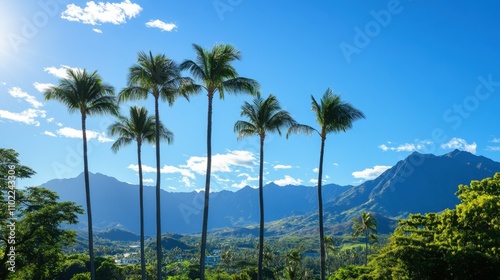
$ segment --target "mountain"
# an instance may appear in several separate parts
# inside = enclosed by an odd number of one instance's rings
[[[91,196],[94,228],[99,231],[111,228],[117,228],[137,233],[139,232],[139,215],[138,186],[118,181],[114,178],[98,173],[90,173]],[[237,226],[241,227],[259,223],[258,190],[250,187],[245,187],[235,192],[225,191],[211,193],[211,204],[209,222],[209,229],[222,228]],[[202,212],[204,192],[169,192],[161,190],[162,218],[162,232],[195,233],[201,232]],[[306,214],[317,210],[316,187],[290,186],[281,187],[272,183],[264,187],[266,215],[266,223],[294,215]],[[58,193],[61,201],[73,201],[80,205],[85,206],[84,181],[82,174],[75,178],[52,180],[42,185],[47,188]],[[155,235],[155,187],[144,186],[145,214],[145,235]],[[324,201],[329,201],[352,186],[343,187],[333,184],[323,186]],[[86,225],[86,215],[80,215],[79,228],[84,229]]]
[[[437,156],[430,154],[422,154],[415,152],[386,171],[377,178],[347,190],[325,206],[326,212],[335,213],[343,213],[346,217],[342,220],[350,220],[350,213],[358,213],[361,209],[378,213],[388,217],[404,217],[411,213],[439,212],[447,208],[454,208],[459,201],[455,194],[460,184],[469,184],[471,180],[480,180],[487,177],[492,177],[496,172],[500,172],[500,164],[482,156],[477,156],[465,151],[455,150],[442,156]]]
[[[373,212],[379,222],[379,232],[385,233],[390,232],[396,223],[396,218],[404,218],[410,213],[438,212],[448,208],[452,208],[459,202],[455,194],[459,184],[469,184],[471,180],[478,180],[493,176],[495,172],[500,172],[500,163],[462,151],[456,150],[441,156],[415,152],[386,171],[377,178],[356,186],[324,185],[323,189],[326,231],[338,234],[350,232],[352,218],[364,211]],[[297,235],[314,234],[317,230],[317,191],[316,187],[296,186],[287,186],[283,187],[270,183],[264,187],[266,231],[266,235],[293,234]],[[91,192],[94,224],[97,230],[116,228],[139,233],[138,186],[118,181],[114,178],[98,173],[90,174]],[[209,229],[221,235],[247,236],[256,234],[256,225],[259,219],[258,191],[248,186],[235,192],[225,191],[212,193],[209,223]],[[203,199],[204,192],[174,193],[161,190],[162,212],[162,231],[177,233],[197,233],[201,231]],[[73,201],[84,206],[85,202],[83,174],[75,178],[52,180],[42,186],[58,193],[62,201]],[[155,235],[155,188],[146,186],[144,191],[145,203],[145,235]],[[81,214],[79,227],[85,229],[86,216]]]

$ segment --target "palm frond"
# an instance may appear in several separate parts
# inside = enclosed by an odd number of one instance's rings
[[[310,135],[314,132],[316,132],[320,135],[319,131],[312,127],[311,126],[297,123],[296,123],[291,126],[290,127],[287,132],[286,137],[287,138],[292,134],[303,134]]]
[[[240,120],[235,123],[234,128],[234,132],[238,133],[238,140],[242,139],[243,137],[247,137],[257,135],[259,134],[259,131],[257,127],[252,123],[246,121],[242,121]]]

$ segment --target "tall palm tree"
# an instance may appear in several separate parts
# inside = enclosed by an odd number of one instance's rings
[[[129,68],[128,82],[128,86],[119,93],[119,101],[146,99],[150,94],[154,97],[155,103],[155,125],[156,131],[155,135],[156,155],[156,228],[157,278],[161,280],[162,251],[161,248],[161,218],[160,195],[161,176],[160,167],[160,132],[159,101],[160,98],[172,106],[177,97],[182,96],[187,97],[187,93],[181,90],[183,85],[188,85],[191,81],[190,79],[181,77],[178,65],[172,60],[161,54],[154,55],[151,53],[139,52],[137,62],[138,63]]]
[[[281,136],[281,129],[290,127],[296,123],[288,112],[282,109],[276,97],[272,94],[266,99],[262,99],[259,95],[253,100],[253,104],[245,102],[242,108],[241,117],[247,117],[249,121],[237,121],[234,127],[234,131],[238,133],[238,139],[255,135],[260,137],[260,156],[259,179],[259,194],[260,216],[259,249],[258,268],[258,280],[262,279],[262,271],[264,240],[264,211],[263,188],[263,175],[264,153],[264,141],[267,133],[277,132]]]
[[[365,211],[363,211],[360,217],[360,219],[356,218],[353,219],[353,237],[357,237],[364,234],[365,240],[365,265],[367,265],[368,246],[370,239],[377,234],[377,223],[376,218],[369,213]]]
[[[207,160],[206,177],[204,199],[204,210],[203,215],[200,263],[200,280],[204,280],[207,230],[208,222],[209,199],[211,168],[211,147],[212,125],[212,106],[214,95],[218,92],[220,99],[224,99],[225,93],[237,93],[241,92],[253,94],[257,93],[259,89],[258,83],[254,80],[242,77],[239,77],[238,73],[231,63],[242,58],[239,51],[229,44],[220,44],[216,45],[210,50],[206,50],[196,44],[193,44],[196,55],[195,61],[191,60],[186,60],[179,66],[184,70],[189,70],[193,77],[201,82],[201,84],[193,84],[186,88],[191,92],[199,92],[202,88],[206,90],[208,98],[207,137]]]
[[[144,142],[151,143],[155,143],[156,135],[156,122],[154,116],[149,116],[146,108],[133,106],[129,109],[129,118],[122,116],[118,116],[118,120],[109,126],[109,130],[111,135],[119,137],[111,147],[112,151],[116,153],[120,148],[133,142],[134,140],[137,144],[137,151],[139,174],[140,225],[141,262],[142,278],[144,280],[146,279],[146,273],[144,247],[144,218],[143,195],[143,179],[141,155],[141,147]],[[173,133],[163,126],[161,122],[159,132],[160,139],[165,140],[170,144],[173,140]]]
[[[324,150],[327,134],[332,133],[344,132],[351,128],[354,120],[364,118],[364,114],[360,111],[348,103],[343,102],[338,95],[334,95],[332,90],[328,88],[321,99],[319,104],[312,95],[312,110],[315,114],[320,128],[319,130],[306,125],[296,124],[289,129],[287,136],[293,133],[303,133],[310,134],[314,132],[318,133],[321,139],[318,179],[318,212],[320,239],[320,260],[321,280],[325,280],[325,261],[326,257],[323,221],[322,184]]]
[[[87,150],[86,120],[87,116],[107,114],[117,114],[118,108],[113,87],[103,82],[101,77],[96,71],[89,73],[85,70],[77,70],[67,69],[67,78],[61,78],[59,86],[53,86],[46,90],[44,94],[46,100],[56,100],[66,105],[70,113],[79,111],[81,115],[82,134],[83,142],[84,176],[86,199],[86,206],[88,222],[88,232],[91,279],[95,279],[92,220],[90,190],[88,165]]]

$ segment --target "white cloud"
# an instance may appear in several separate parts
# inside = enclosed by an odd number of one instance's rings
[[[191,187],[192,185],[192,184],[189,178],[187,177],[182,177],[181,182],[183,182],[184,183],[186,187]]]
[[[53,122],[54,120],[53,116],[52,118],[48,118],[45,120],[49,123]]]
[[[389,150],[399,152],[408,152],[415,151],[418,149],[416,145],[414,144],[406,143],[396,147],[389,147],[384,144],[377,146],[384,151],[388,151]]]
[[[178,189],[172,186],[167,187],[172,190],[176,190]]]
[[[155,182],[154,179],[150,178],[144,178],[143,181],[143,183],[151,184]]]
[[[83,139],[82,130],[72,128],[68,127],[65,127],[61,128],[56,131],[58,135],[69,138],[76,138]],[[108,138],[105,132],[96,132],[91,130],[87,130],[86,132],[87,136],[87,141],[92,140],[90,139],[95,139],[101,143],[112,142],[115,140]]]
[[[457,149],[466,151],[471,153],[474,154],[476,153],[477,145],[475,142],[471,144],[468,144],[465,140],[460,138],[454,137],[447,143],[442,144],[441,147],[443,149]]]
[[[9,88],[8,92],[11,96],[15,98],[24,100],[33,106],[34,108],[38,108],[43,106],[43,103],[37,101],[35,97],[27,93],[22,91],[21,88],[17,87],[14,87],[10,89]]]
[[[487,146],[486,149],[488,151],[500,151],[500,146]],[[489,142],[497,144],[500,143],[500,138],[493,138],[493,139],[489,141]]]
[[[406,152],[420,151],[426,149],[427,146],[433,144],[433,142],[429,140],[417,140],[419,139],[415,140],[415,143],[405,143],[398,146],[393,146],[391,147],[384,144],[379,145],[378,148],[382,149],[384,151]],[[389,141],[386,143],[390,144],[394,144],[395,143]]]
[[[290,169],[293,167],[290,165],[283,165],[279,164],[277,166],[276,164],[273,168],[276,170],[281,169]]]
[[[195,179],[195,175],[190,170],[176,167],[174,166],[164,165],[161,169],[160,171],[161,173],[170,174],[178,173],[182,175],[183,176],[188,177],[192,179]],[[156,172],[156,168],[155,171],[153,172]]]
[[[54,67],[53,66],[44,68],[44,71],[60,79],[63,79],[68,78],[67,73],[67,69],[71,69],[75,71],[83,71],[83,69],[77,68],[72,67],[64,65],[60,65],[62,66],[58,68]]]
[[[190,170],[186,169],[184,169],[173,166],[164,165],[160,170],[161,173],[166,174],[173,174],[178,173],[182,175],[184,177],[189,177],[187,178],[195,179],[195,175]],[[145,165],[143,163],[142,167],[142,171],[145,173],[154,173],[156,172],[156,168],[151,166]],[[137,172],[138,172],[138,165],[136,164],[131,164],[127,167]]]
[[[78,6],[74,4],[68,4],[65,11],[62,11],[61,18],[69,21],[82,22],[83,24],[98,25],[105,23],[111,23],[117,25],[125,23],[129,19],[136,17],[142,9],[140,5],[133,3],[129,0],[125,0],[119,3],[102,2],[96,3],[93,1],[87,2],[84,8]]]
[[[285,178],[277,180],[274,181],[275,184],[280,186],[293,185],[300,185],[303,181],[300,179],[295,179],[288,175],[285,175]]]
[[[212,172],[231,172],[233,166],[237,166],[252,169],[256,164],[256,160],[254,154],[248,151],[234,150],[236,151],[229,151],[225,154],[216,154],[212,156]],[[195,172],[199,174],[205,174],[206,170],[207,158],[205,157],[193,156],[187,160],[187,164],[180,167],[186,167]]]
[[[310,179],[309,182],[315,184],[319,183],[318,182],[318,180],[316,179]]]
[[[333,165],[334,167],[338,167],[340,165],[338,163],[334,163]]]
[[[103,33],[101,29],[95,28],[93,28],[92,31],[96,33],[102,34]]]
[[[242,188],[246,186],[251,186],[249,187],[257,188],[258,186],[251,183],[252,182],[257,181],[260,179],[257,177],[252,177],[247,173],[241,173],[236,176],[238,177],[247,177],[238,183],[234,183],[233,182],[232,187],[241,189]]]
[[[54,86],[53,84],[47,83],[40,83],[36,82],[33,85],[39,92],[43,93],[50,88]]]
[[[53,137],[57,137],[57,135],[52,132],[46,131],[44,131],[43,134],[46,135]]]
[[[46,111],[42,110],[34,109],[30,108],[19,113],[12,112],[4,110],[0,110],[0,118],[7,119],[12,121],[24,123],[30,125],[40,126],[40,122],[36,119],[39,118],[45,118],[46,116]]]
[[[318,173],[319,172],[319,168],[314,168],[313,171],[314,173]]]
[[[212,175],[218,182],[222,182],[222,183],[226,182],[230,182],[231,180],[227,178],[223,178],[219,176],[216,174],[212,174]]]
[[[63,124],[59,122],[58,124],[57,122],[57,126],[62,127],[63,125]]]
[[[361,171],[356,171],[351,174],[355,178],[360,178],[366,180],[371,180],[376,178],[391,167],[392,166],[387,166],[377,165],[372,168],[367,168]]]
[[[173,23],[167,23],[157,19],[155,20],[151,20],[146,23],[146,26],[150,28],[158,28],[164,31],[170,32],[170,31],[178,29],[177,28],[177,26]]]

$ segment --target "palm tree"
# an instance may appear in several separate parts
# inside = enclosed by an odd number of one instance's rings
[[[86,119],[89,116],[107,114],[117,114],[118,108],[114,94],[114,88],[103,82],[101,78],[96,71],[89,73],[85,70],[77,70],[67,69],[67,78],[61,79],[59,86],[53,86],[46,90],[44,94],[46,100],[56,100],[66,105],[70,113],[79,111],[81,115],[82,134],[83,142],[84,176],[86,199],[86,204],[88,223],[88,232],[91,279],[95,279],[92,220],[89,178],[87,150]]]
[[[161,218],[160,195],[161,176],[160,165],[160,134],[159,99],[166,100],[171,107],[178,96],[183,96],[187,98],[187,93],[181,90],[182,86],[190,84],[190,79],[181,77],[178,65],[172,60],[161,54],[153,56],[152,53],[139,52],[137,62],[137,64],[132,66],[129,70],[128,81],[128,86],[119,93],[119,101],[146,99],[150,93],[154,97],[155,103],[155,125],[156,131],[155,135],[156,157],[156,230],[157,278],[161,279],[162,252],[161,247]]]
[[[321,99],[319,104],[312,95],[312,109],[316,116],[320,129],[318,130],[306,125],[298,124],[291,127],[287,133],[287,137],[292,133],[303,133],[310,134],[314,131],[318,133],[321,139],[320,154],[318,177],[318,212],[320,239],[320,260],[321,280],[325,280],[325,261],[326,257],[323,221],[322,184],[324,149],[327,134],[332,133],[344,132],[351,128],[354,120],[364,118],[364,114],[360,111],[348,103],[343,102],[338,95],[334,95],[332,90],[328,88]]]
[[[225,93],[237,93],[241,92],[253,94],[257,93],[259,89],[258,83],[254,80],[242,77],[240,77],[236,70],[231,64],[234,60],[240,60],[241,56],[240,52],[230,45],[226,44],[220,44],[216,45],[210,50],[206,50],[196,44],[193,44],[196,55],[196,61],[186,60],[179,66],[184,70],[189,70],[193,77],[201,82],[201,84],[194,84],[187,87],[190,92],[199,92],[202,88],[206,90],[208,98],[207,137],[207,160],[206,177],[204,197],[204,208],[202,228],[202,233],[200,261],[200,280],[204,280],[206,242],[207,234],[210,186],[211,166],[211,147],[212,125],[212,106],[214,95],[218,92],[220,99],[224,99]]]
[[[364,234],[365,240],[365,266],[367,263],[368,247],[370,239],[372,239],[377,233],[377,223],[376,218],[369,213],[364,210],[361,215],[360,219],[356,218],[353,219],[353,237],[357,237]]]
[[[143,196],[143,178],[141,156],[141,147],[143,142],[155,143],[156,135],[156,124],[155,117],[148,115],[147,108],[134,106],[130,108],[129,117],[119,116],[117,121],[109,126],[109,130],[111,135],[119,137],[111,148],[113,152],[117,152],[122,147],[129,144],[135,140],[137,144],[137,151],[139,174],[139,189],[140,211],[140,233],[141,255],[141,261],[142,279],[146,280],[146,273],[144,248],[144,219]],[[173,140],[173,134],[160,123],[159,133],[160,139],[166,140],[170,144]]]
[[[280,105],[276,97],[272,94],[266,99],[262,99],[259,95],[253,100],[253,104],[245,102],[242,108],[241,117],[247,117],[249,121],[237,121],[234,127],[234,131],[238,133],[238,139],[255,135],[260,137],[260,156],[259,179],[259,194],[260,216],[259,251],[258,266],[258,280],[262,279],[262,270],[264,242],[264,211],[263,188],[263,175],[264,153],[264,141],[267,133],[277,132],[281,136],[281,129],[290,127],[296,123],[288,112],[281,109]]]

